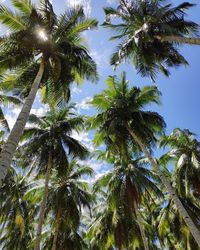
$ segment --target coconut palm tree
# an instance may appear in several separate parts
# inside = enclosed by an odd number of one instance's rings
[[[119,6],[116,8],[105,8],[105,12],[107,19],[104,25],[114,31],[117,34],[111,38],[121,41],[111,59],[111,64],[116,66],[126,59],[135,65],[138,72],[143,76],[149,76],[154,80],[157,73],[160,71],[168,76],[169,74],[168,67],[176,67],[182,64],[188,64],[184,57],[179,53],[177,47],[183,43],[200,45],[200,39],[197,35],[198,28],[198,24],[185,19],[185,11],[191,8],[193,4],[186,2],[182,3],[175,7],[163,0],[150,0],[146,1],[140,0],[120,0]],[[111,18],[119,18],[120,21],[111,23]],[[193,37],[187,37],[191,35]]]
[[[85,17],[82,6],[74,9],[70,9],[66,12],[58,17],[56,15],[51,4],[48,0],[41,1],[41,6],[36,8],[31,1],[25,0],[13,0],[11,2],[16,11],[14,12],[3,5],[0,6],[0,20],[3,25],[10,29],[11,33],[0,38],[0,66],[2,70],[24,67],[24,65],[33,65],[31,69],[33,81],[30,91],[25,101],[22,109],[3,149],[0,156],[0,185],[6,174],[21,136],[26,123],[28,119],[31,108],[37,92],[38,88],[47,82],[46,91],[53,92],[62,93],[66,100],[68,96],[70,83],[77,78],[87,78],[95,81],[97,76],[96,69],[96,65],[88,53],[87,49],[84,45],[80,33],[97,26],[97,21],[93,19],[89,19]]]
[[[90,176],[93,174],[93,170],[87,166],[81,165],[74,160],[72,160],[69,165],[64,176],[59,177],[55,174],[51,182],[51,186],[49,190],[49,194],[47,204],[47,212],[51,212],[51,218],[50,222],[52,225],[52,232],[48,240],[46,240],[44,249],[50,249],[54,250],[59,249],[65,249],[65,245],[69,249],[82,249],[80,246],[85,244],[83,240],[72,243],[69,243],[70,239],[76,236],[77,240],[79,238],[78,233],[78,229],[80,225],[81,213],[82,208],[86,207],[90,209],[90,204],[94,199],[89,191],[89,187],[87,182],[82,179],[84,177]]]
[[[35,245],[35,249],[40,249],[40,244],[42,229],[45,213],[49,187],[49,182],[51,174],[52,169],[57,169],[59,175],[63,176],[62,175],[66,173],[68,166],[68,157],[78,157],[83,160],[87,155],[88,152],[86,148],[78,141],[72,137],[72,131],[79,131],[79,129],[83,127],[83,119],[74,115],[71,111],[72,106],[68,106],[59,110],[49,111],[46,116],[41,117],[31,116],[29,121],[32,125],[32,127],[26,129],[21,139],[27,141],[21,148],[25,158],[32,160],[38,159],[38,173],[45,173],[44,195],[40,207],[39,219],[36,238]]]
[[[25,196],[28,191],[33,185],[33,181],[29,170],[22,175],[18,169],[11,168],[7,177],[6,178],[6,183],[1,187],[0,192],[0,243],[1,249],[19,249],[26,250],[30,249],[31,245],[30,244],[33,238],[33,222],[35,214],[35,208],[33,204],[27,200]]]
[[[95,191],[102,188],[106,188],[108,195],[107,202],[111,204],[115,207],[123,207],[125,215],[128,214],[129,219],[132,216],[136,218],[138,228],[139,228],[142,240],[141,248],[148,250],[150,249],[151,240],[148,240],[148,237],[146,236],[144,224],[148,224],[145,222],[140,209],[141,205],[141,201],[144,194],[150,198],[153,194],[158,197],[162,196],[162,193],[152,181],[155,180],[155,176],[146,168],[144,159],[140,158],[135,159],[128,154],[125,158],[120,159],[119,157],[115,157],[114,168],[102,177],[98,179],[94,186]]]
[[[176,192],[173,188],[167,176],[165,176],[156,160],[151,155],[150,151],[151,147],[156,141],[156,135],[161,133],[165,124],[163,118],[158,113],[149,111],[146,110],[147,105],[154,103],[159,103],[160,99],[160,93],[155,86],[146,86],[141,89],[136,87],[128,88],[128,83],[126,80],[125,73],[123,73],[122,78],[118,79],[112,76],[107,79],[108,87],[101,93],[95,96],[92,102],[93,106],[97,108],[100,112],[93,119],[91,126],[91,128],[97,128],[96,142],[100,143],[105,142],[116,146],[120,145],[123,141],[127,140],[131,148],[131,144],[138,145],[151,164],[154,170],[162,182],[181,215],[186,223],[199,246],[200,246],[200,233],[184,207]]]
[[[177,128],[168,136],[164,136],[160,142],[160,146],[164,147],[169,146],[171,150],[163,156],[161,160],[165,160],[165,162],[172,160],[175,164],[175,170],[174,177],[176,181],[177,187],[179,194],[188,197],[192,192],[196,197],[200,197],[200,143],[195,139],[195,135],[187,129],[182,130]]]

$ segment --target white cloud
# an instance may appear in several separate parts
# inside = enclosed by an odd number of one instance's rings
[[[21,111],[21,107],[19,108],[11,108],[13,109],[8,108],[6,109],[5,116],[8,122],[10,129],[12,129],[18,116],[20,111]],[[30,113],[33,114],[37,115],[38,116],[43,116],[48,110],[47,106],[41,106],[38,108],[32,108]],[[27,126],[28,128],[28,123]]]
[[[99,172],[95,175],[95,177],[92,181],[92,183],[99,179],[100,178],[104,175],[110,172],[110,170],[105,170],[107,171]]]
[[[14,107],[10,106],[11,107],[4,107],[4,113],[9,125],[10,129],[12,129],[18,116],[20,111],[21,111],[22,107],[23,106],[18,107]],[[40,92],[38,92],[36,96],[35,100],[30,113],[39,116],[43,116],[49,109],[48,105],[47,105],[42,104],[41,106],[40,99]]]
[[[36,108],[32,108],[31,110],[31,114],[34,114],[38,116],[42,116],[46,114],[47,111],[49,111],[49,109],[47,105],[43,105],[42,107]]]
[[[75,7],[79,5],[83,6],[85,15],[90,16],[92,8],[91,10],[91,0],[66,0],[67,5],[71,7]]]
[[[74,94],[78,94],[82,93],[82,90],[79,88],[81,87],[73,86],[71,92]]]
[[[92,97],[88,96],[89,97],[84,98],[81,102],[77,103],[76,106],[78,112],[79,114],[81,110],[88,110],[91,106],[90,102],[92,101]]]
[[[93,58],[96,63],[98,68],[100,69],[98,70],[103,70],[107,68],[109,66],[109,62],[110,50],[108,50],[104,48],[103,47],[101,52],[100,52],[96,50],[92,50],[90,54],[92,58]]]
[[[109,166],[106,162],[102,162],[95,160],[91,160],[87,162],[87,165],[91,167],[94,170],[95,174],[93,177],[94,178],[89,178],[88,180],[92,185],[95,182],[104,175],[108,173],[109,171],[110,173],[111,166]]]
[[[8,122],[10,129],[12,129],[15,123],[17,117],[21,109],[22,108],[15,108],[9,109],[10,108],[6,109],[5,115],[6,119]]]
[[[94,152],[94,146],[92,141],[89,137],[89,133],[85,131],[83,131],[79,133],[75,132],[73,132],[72,137],[81,142],[88,150],[92,152],[93,150]]]
[[[78,162],[82,165],[86,165],[90,167],[94,170],[94,175],[92,177],[88,177],[88,175],[85,179],[91,184],[92,184],[99,178],[110,171],[110,166],[104,162],[100,161],[99,161],[94,157],[88,160],[84,160],[86,161],[81,160]]]

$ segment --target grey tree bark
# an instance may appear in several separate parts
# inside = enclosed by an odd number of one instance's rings
[[[30,111],[36,96],[37,91],[42,78],[44,72],[45,64],[43,60],[41,61],[39,70],[32,85],[30,92],[27,98],[26,99],[21,111],[7,140],[3,147],[3,148],[0,155],[0,188],[2,185],[2,183],[4,179],[7,174],[8,168],[10,167],[14,154],[19,142],[20,138],[23,133],[26,123],[29,117]]]
[[[195,45],[200,45],[200,38],[196,37],[191,38],[190,36],[190,38],[186,37],[176,36],[170,35],[172,36],[154,36],[158,39],[162,41],[171,42],[181,43]]]
[[[45,177],[45,183],[43,199],[40,206],[40,209],[39,220],[36,235],[35,246],[34,250],[40,250],[40,245],[42,232],[42,228],[43,226],[45,213],[47,201],[48,196],[49,184],[50,174],[52,166],[52,153],[50,150],[48,158],[48,164]]]
[[[128,131],[132,137],[134,141],[138,144],[145,155],[148,159],[149,161],[156,171],[156,172],[164,186],[165,186],[166,190],[176,206],[180,214],[183,218],[191,233],[200,248],[200,233],[198,229],[190,217],[187,211],[184,207],[177,194],[173,187],[171,186],[170,182],[166,176],[164,175],[155,159],[153,158],[140,139],[132,130],[128,125],[127,127]]]

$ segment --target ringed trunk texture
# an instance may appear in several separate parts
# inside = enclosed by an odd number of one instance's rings
[[[50,175],[51,170],[52,166],[52,153],[50,150],[48,158],[48,164],[45,177],[45,183],[43,199],[41,203],[40,208],[39,220],[37,230],[35,243],[35,247],[34,250],[40,250],[40,244],[42,231],[42,227],[44,222],[45,211],[46,207],[48,194],[48,190]]]
[[[39,70],[32,85],[30,92],[27,98],[26,99],[21,111],[18,116],[18,117],[10,134],[8,138],[6,143],[4,145],[0,155],[0,188],[2,185],[2,183],[7,174],[9,168],[11,164],[14,154],[19,142],[20,138],[23,133],[26,123],[29,117],[30,111],[31,109],[36,96],[37,91],[42,78],[44,72],[45,64],[43,60],[41,61]]]
[[[56,218],[55,224],[55,228],[53,241],[52,250],[56,250],[56,245],[59,231],[59,227],[60,227],[62,212],[61,214],[61,208],[59,208]]]
[[[181,43],[195,45],[200,45],[200,38],[195,38],[197,37],[191,38],[178,36],[174,36],[173,35],[169,36],[154,36],[158,39],[164,42],[164,41],[168,42],[172,42]]]
[[[145,250],[149,250],[148,241],[146,236],[145,233],[143,225],[143,221],[141,216],[138,210],[138,207],[135,201],[134,203],[134,207],[136,215],[137,223],[139,227],[143,243],[144,247]]]
[[[142,142],[132,130],[128,125],[127,128],[130,134],[134,140],[140,147],[143,152],[148,159],[151,164],[155,169],[160,179],[164,186],[165,186],[166,190],[170,196],[170,197],[173,201],[180,214],[183,218],[190,231],[198,245],[200,248],[200,233],[198,229],[190,217],[187,211],[184,207],[177,194],[173,187],[171,185],[168,179],[169,178],[165,176],[160,169],[160,167],[156,161],[151,155]]]

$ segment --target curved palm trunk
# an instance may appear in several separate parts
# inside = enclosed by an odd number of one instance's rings
[[[158,39],[162,41],[171,42],[182,43],[194,45],[200,45],[200,38],[190,38],[186,37],[176,36],[170,35],[172,36],[154,36]]]
[[[30,111],[33,103],[40,83],[44,72],[45,64],[43,60],[42,61],[39,70],[32,85],[30,92],[27,98],[26,99],[21,111],[8,138],[7,142],[5,143],[0,155],[0,187],[2,186],[2,182],[7,174],[7,171],[10,165],[11,165],[12,159],[22,134],[27,121],[29,117]]]
[[[143,242],[144,248],[145,250],[149,250],[148,242],[146,237],[143,225],[143,221],[141,216],[138,210],[138,207],[135,201],[134,203],[134,207],[136,215],[137,223],[139,227],[141,235]]]
[[[132,130],[128,125],[127,128],[130,134],[134,140],[140,147],[143,152],[148,159],[151,164],[155,169],[157,174],[162,182],[174,203],[180,214],[183,218],[190,231],[198,245],[200,248],[200,233],[196,226],[190,217],[187,211],[184,207],[177,194],[173,187],[171,185],[166,175],[165,177],[164,175],[160,169],[160,167],[154,158],[153,158],[140,139]]]
[[[45,183],[43,199],[41,203],[40,208],[39,220],[37,230],[35,243],[35,247],[34,250],[40,250],[40,245],[42,229],[43,224],[44,220],[46,205],[47,204],[48,190],[50,175],[51,170],[52,166],[52,153],[50,150],[48,158],[48,165],[45,177]]]
[[[59,229],[61,221],[61,214],[62,216],[61,212],[61,208],[59,208],[56,218],[55,225],[54,239],[53,240],[52,250],[56,250],[56,246],[59,230]]]

